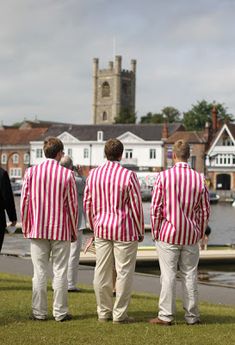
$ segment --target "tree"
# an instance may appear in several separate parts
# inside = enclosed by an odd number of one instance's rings
[[[169,106],[167,106],[162,109],[161,113],[155,113],[149,112],[144,116],[141,117],[140,122],[141,123],[162,123],[166,120],[170,123],[175,122],[179,122],[180,120],[180,113],[176,108]]]
[[[121,110],[119,114],[120,115],[115,118],[115,123],[125,124],[132,123],[136,123],[136,113],[130,112],[131,111],[127,108],[125,108]]]
[[[177,122],[181,121],[180,114],[180,113],[176,108],[169,106],[165,107],[162,110],[163,117],[165,116],[167,119],[169,123]]]
[[[163,115],[159,113],[155,113],[153,114],[152,112],[148,112],[146,115],[147,116],[142,116],[140,120],[140,123],[162,123],[164,119],[163,120]]]
[[[203,100],[202,101],[198,101],[197,104],[192,106],[192,109],[187,112],[184,113],[183,123],[187,131],[188,130],[202,130],[205,126],[206,122],[212,123],[212,109],[214,106],[216,107],[218,119],[221,119],[223,122],[228,121],[233,121],[233,117],[232,115],[227,113],[227,109],[223,104],[214,102],[212,103],[208,103],[207,101]]]

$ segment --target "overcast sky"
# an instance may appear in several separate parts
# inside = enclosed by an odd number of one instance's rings
[[[130,69],[130,59],[137,59],[137,82],[136,109],[138,117],[150,111],[159,113],[164,106],[174,106],[182,112],[189,110],[198,100],[206,99],[209,103],[215,100],[226,105],[229,113],[235,114],[235,1],[227,0],[81,0],[0,0],[0,119],[5,124],[11,124],[25,118],[58,121],[85,124],[92,123],[92,58],[99,57],[101,69],[107,67],[114,54],[123,56],[123,68]]]

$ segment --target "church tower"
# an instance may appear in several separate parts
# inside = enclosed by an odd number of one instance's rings
[[[110,124],[115,123],[115,117],[119,116],[120,112],[123,110],[127,110],[134,114],[135,110],[136,77],[136,60],[131,60],[131,70],[122,70],[122,56],[116,56],[114,63],[111,60],[107,69],[99,70],[99,60],[96,58],[93,59],[93,124]]]

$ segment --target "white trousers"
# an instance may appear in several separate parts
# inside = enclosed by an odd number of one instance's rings
[[[183,302],[183,307],[185,311],[185,319],[187,323],[193,323],[199,320],[200,317],[198,309],[198,298],[197,275],[197,268],[199,260],[199,245],[177,245],[169,244],[164,242],[158,241],[156,245],[159,257],[159,261],[161,273],[161,291],[159,299],[159,310],[158,317],[165,321],[173,321],[176,310],[176,279],[178,266],[179,268],[182,284]]]
[[[78,279],[78,274],[79,264],[80,254],[82,243],[82,230],[79,230],[77,233],[77,239],[76,241],[71,243],[70,248],[70,253],[68,267],[68,289],[72,289],[76,288],[76,286]]]
[[[114,321],[121,321],[127,317],[127,311],[131,296],[132,284],[135,267],[138,242],[123,242],[111,241],[97,238],[95,239],[96,255],[96,263],[94,279],[94,288],[96,296],[98,318],[101,319],[113,318]],[[116,298],[113,306],[113,268],[115,264],[117,276],[116,281]]]
[[[53,315],[56,321],[60,320],[68,313],[67,292],[67,273],[70,245],[70,241],[61,241],[38,239],[31,239],[31,256],[33,264],[34,273],[32,281],[33,285],[32,302],[32,311],[34,316],[40,319],[45,319],[47,316],[47,278],[48,266],[51,254],[53,273],[54,276],[53,281],[54,296],[53,297]]]

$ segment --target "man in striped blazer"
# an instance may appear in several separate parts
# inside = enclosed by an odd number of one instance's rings
[[[183,305],[185,312],[185,320],[188,325],[194,325],[200,323],[200,319],[198,307],[197,270],[199,259],[199,241],[203,236],[208,221],[210,210],[208,191],[205,183],[204,176],[191,169],[187,162],[190,155],[190,148],[188,143],[182,140],[178,140],[173,147],[173,159],[175,164],[172,168],[158,174],[155,185],[151,205],[151,212],[152,234],[156,242],[156,246],[158,253],[161,272],[161,291],[159,301],[159,310],[157,318],[150,320],[150,324],[171,325],[174,318],[175,311],[176,283],[177,265],[181,274],[183,297]]]
[[[96,264],[94,280],[94,286],[97,304],[98,321],[103,322],[113,319],[113,323],[127,323],[135,321],[127,315],[127,311],[131,295],[131,288],[135,266],[138,242],[143,240],[144,232],[144,222],[139,183],[136,174],[132,171],[128,170],[120,165],[123,151],[123,144],[117,139],[109,139],[105,145],[105,154],[107,158],[107,162],[101,166],[91,171],[87,179],[84,195],[84,207],[90,228],[94,230],[96,254]],[[117,272],[116,287],[116,299],[113,307],[113,281],[112,277],[114,264]]]
[[[32,308],[33,318],[37,320],[45,320],[47,317],[47,272],[50,255],[52,259],[52,264],[54,277],[53,282],[54,295],[53,310],[53,315],[56,321],[66,321],[71,319],[71,315],[68,314],[67,293],[67,272],[70,247],[70,242],[76,240],[78,212],[77,195],[76,186],[73,172],[61,166],[59,162],[63,155],[63,144],[58,138],[50,137],[44,141],[43,149],[46,159],[43,163],[29,168],[26,171],[23,183],[21,201],[21,210],[22,228],[24,237],[31,239],[31,256],[34,270],[33,283]]]

